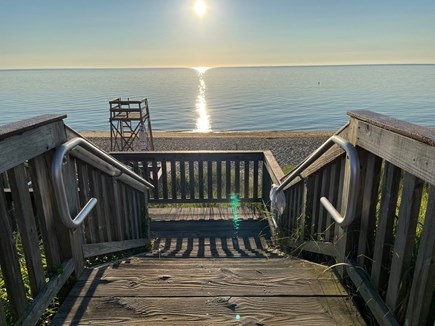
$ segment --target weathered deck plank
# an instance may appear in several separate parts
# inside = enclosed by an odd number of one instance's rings
[[[163,325],[209,325],[232,324],[262,325],[266,324],[281,325],[301,324],[320,325],[364,324],[345,291],[330,270],[323,266],[298,259],[284,258],[268,246],[269,232],[263,228],[268,222],[260,220],[261,216],[258,210],[240,210],[240,214],[246,214],[240,224],[239,236],[235,237],[231,210],[224,208],[170,208],[159,211],[151,210],[150,215],[154,221],[151,225],[152,234],[156,235],[154,251],[119,261],[119,262],[86,271],[79,279],[53,321],[53,325],[75,324],[104,324],[109,323]]]
[[[280,258],[267,260],[235,259],[160,259],[162,260],[136,257],[122,262],[90,271],[82,276],[54,320],[53,324],[76,323],[104,323],[110,320],[122,323],[169,324],[231,324],[237,322],[236,315],[240,315],[240,322],[284,324],[288,325],[301,323],[334,325],[343,324],[362,324],[356,311],[350,304],[346,293],[330,271],[325,271],[325,267],[301,260]]]
[[[157,221],[195,220],[234,220],[234,211],[229,207],[183,207],[185,208],[177,207],[168,207],[166,208],[149,208],[149,214],[151,219]],[[264,216],[259,208],[254,206],[243,206],[236,209],[237,213],[237,217],[241,220],[255,220],[264,219]]]
[[[110,324],[114,323],[131,325],[132,324],[141,325],[145,324],[156,325],[224,325],[230,324],[259,325],[348,325],[356,323],[348,316],[354,312],[344,304],[340,298],[303,298],[293,297],[275,298],[253,297],[225,297],[165,298],[115,297],[110,299],[97,298],[93,299],[93,305],[91,309],[84,310],[77,306],[68,314],[59,314],[65,324],[74,323],[80,323],[87,324],[91,323]],[[102,314],[99,320],[95,321],[94,314]],[[268,309],[264,309],[264,305],[268,305]]]

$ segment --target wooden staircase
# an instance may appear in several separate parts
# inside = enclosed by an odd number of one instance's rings
[[[152,251],[108,265],[88,270],[81,276],[53,321],[53,325],[76,324],[110,324],[114,323],[160,325],[220,325],[224,324],[261,325],[281,325],[302,324],[343,325],[364,324],[348,295],[336,278],[326,267],[295,258],[288,258],[271,246],[268,225],[258,209],[239,208],[237,215],[240,219],[238,237],[234,236],[233,210],[225,208],[167,208],[163,209],[151,209],[150,214],[153,219],[151,226],[154,247]]]

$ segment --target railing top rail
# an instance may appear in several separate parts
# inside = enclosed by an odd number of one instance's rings
[[[74,219],[70,216],[66,192],[63,180],[62,167],[65,155],[70,151],[79,146],[87,150],[87,152],[96,156],[108,163],[120,171],[120,174],[125,173],[137,181],[145,185],[149,189],[154,189],[153,185],[129,169],[123,164],[82,138],[77,137],[68,141],[59,147],[55,155],[52,166],[52,174],[56,197],[59,211],[62,221],[67,228],[76,228],[82,223],[97,202],[96,198],[91,198],[89,201]]]
[[[241,154],[254,154],[263,155],[265,151],[259,150],[198,150],[196,151],[154,151],[148,152],[150,151],[142,152],[137,151],[135,152],[112,152],[109,154],[120,155],[126,155],[131,156],[142,155],[151,156],[168,155],[177,154],[184,155],[207,154],[220,154],[224,155]]]
[[[346,113],[351,117],[371,124],[379,127],[399,134],[413,139],[431,146],[435,146],[435,130],[417,125],[407,122],[403,121],[384,115],[364,110],[359,110]]]
[[[36,128],[42,125],[45,125],[53,122],[62,120],[68,116],[65,115],[46,114],[48,115],[44,115],[33,117],[33,118],[20,121],[0,126],[0,140],[2,140],[17,134],[21,134],[28,130]]]
[[[147,160],[151,161],[156,160],[209,160],[213,161],[222,160],[263,160],[265,151],[239,151],[233,150],[235,151],[158,151],[136,152],[111,152],[110,154],[120,160]]]

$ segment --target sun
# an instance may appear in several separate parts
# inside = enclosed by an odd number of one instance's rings
[[[198,0],[195,2],[194,9],[195,11],[198,16],[201,17],[205,14],[207,8],[205,2],[202,0]]]

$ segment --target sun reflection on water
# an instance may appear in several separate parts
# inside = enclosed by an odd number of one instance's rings
[[[195,106],[197,114],[196,127],[195,132],[209,132],[211,131],[209,115],[208,115],[206,95],[206,84],[204,78],[205,72],[210,68],[206,67],[194,67],[198,75],[198,93]]]

